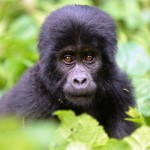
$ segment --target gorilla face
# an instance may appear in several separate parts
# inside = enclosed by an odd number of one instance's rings
[[[64,48],[62,51],[59,52],[59,64],[61,71],[66,77],[66,81],[63,87],[63,91],[67,100],[71,101],[73,103],[78,105],[89,104],[90,102],[93,98],[97,87],[95,82],[93,78],[93,75],[97,72],[101,65],[101,59],[100,55],[97,50],[96,50],[92,47],[81,47],[79,48],[72,46]]]
[[[97,82],[103,77],[109,76],[109,70],[111,70],[111,66],[115,63],[114,59],[114,55],[116,50],[116,43],[115,24],[109,15],[98,9],[94,7],[82,6],[67,6],[60,9],[53,13],[48,17],[43,25],[42,30],[40,36],[39,44],[40,56],[40,61],[42,77],[41,77],[46,86],[50,92],[57,91],[58,99],[66,99],[70,102],[76,105],[85,105],[89,104],[94,100],[95,94],[98,88]]]

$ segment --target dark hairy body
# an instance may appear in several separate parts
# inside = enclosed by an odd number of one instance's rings
[[[54,111],[62,109],[70,109],[74,110],[76,114],[87,113],[91,115],[99,121],[104,127],[109,136],[112,137],[121,138],[130,134],[134,129],[134,125],[130,122],[124,120],[127,116],[124,112],[128,110],[129,106],[134,107],[134,98],[131,83],[126,74],[119,69],[115,61],[115,56],[117,48],[116,29],[115,23],[109,15],[95,7],[75,5],[70,5],[57,10],[47,17],[42,27],[38,46],[40,54],[40,58],[38,62],[24,74],[20,81],[5,95],[2,98],[0,102],[0,113],[4,115],[11,114],[15,114],[31,119],[39,119],[52,118]]]

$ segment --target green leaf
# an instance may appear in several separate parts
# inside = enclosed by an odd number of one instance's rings
[[[25,124],[24,119],[6,118],[0,118],[0,150],[43,150],[48,149],[48,147],[49,143],[54,136],[53,135],[54,132],[56,127],[56,124],[48,122],[42,121],[44,122],[34,122],[26,123]]]
[[[140,116],[140,115],[134,108],[130,107],[129,108],[128,112],[125,113],[132,117],[136,118]]]
[[[114,139],[110,139],[112,140],[109,140],[105,146],[99,147],[100,148],[96,150],[132,150],[129,144],[125,141],[121,141]]]
[[[134,108],[130,107],[129,108],[129,109],[126,113],[127,115],[131,117],[132,118],[125,118],[125,120],[126,120],[137,123],[142,124],[140,125],[144,124],[144,119],[142,115],[141,116],[140,112],[136,111]]]
[[[134,42],[130,42],[126,43],[120,46],[117,54],[117,61],[119,66],[132,76],[140,76],[144,75],[148,72],[150,71],[150,60],[143,47]]]
[[[148,101],[145,101],[141,107],[141,111],[144,116],[149,116],[150,118],[150,100],[146,100]]]
[[[150,128],[146,126],[143,126],[141,127],[135,131],[132,135],[124,139],[124,141],[126,141],[132,148],[132,150],[146,150],[150,149]]]
[[[87,146],[85,144],[78,141],[76,142],[76,141],[69,144],[68,145],[66,149],[67,150],[88,150]]]
[[[15,38],[27,40],[30,38],[35,36],[37,32],[38,29],[33,19],[33,18],[30,17],[26,15],[22,15],[22,16],[16,19],[13,23],[13,25],[12,23],[8,32],[13,35],[15,34]]]
[[[108,139],[108,137],[104,130],[102,126],[99,126],[99,123],[94,119],[90,116],[86,114],[83,114],[79,116],[75,116],[75,114],[71,111],[57,111],[55,113],[61,121],[61,123],[59,129],[58,128],[60,136],[64,142],[66,146],[73,142],[77,143],[76,142],[81,144],[82,146],[85,145],[87,146],[89,150],[94,149],[97,147],[106,143]],[[58,143],[54,144],[57,145]]]

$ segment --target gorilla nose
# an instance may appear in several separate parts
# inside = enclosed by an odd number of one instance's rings
[[[87,86],[88,82],[88,80],[86,76],[80,76],[73,78],[73,86],[75,86],[77,88],[83,88]]]
[[[81,85],[86,83],[87,81],[87,79],[86,78],[80,79],[82,78],[75,78],[74,80],[74,84],[75,84],[79,85],[77,84]]]

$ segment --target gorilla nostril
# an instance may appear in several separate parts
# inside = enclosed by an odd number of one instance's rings
[[[80,81],[77,79],[75,79],[73,80],[74,84],[80,84]]]
[[[73,81],[74,84],[78,85],[82,85],[86,83],[87,82],[87,78],[83,78],[79,79],[75,78]]]
[[[81,85],[82,84],[86,83],[87,79],[85,78],[81,81]]]

